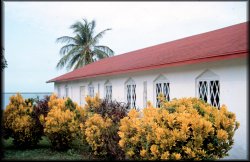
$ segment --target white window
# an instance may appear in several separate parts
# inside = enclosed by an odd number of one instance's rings
[[[69,97],[69,90],[68,85],[65,85],[65,97]]]
[[[155,99],[155,103],[156,107],[160,107],[160,103],[158,98],[161,93],[163,94],[165,99],[168,101],[170,100],[170,84],[168,80],[162,75],[161,75],[157,77],[154,82]]]
[[[130,108],[136,108],[136,86],[135,82],[131,79],[129,79],[125,84],[126,99],[128,104]]]
[[[104,86],[105,86],[105,98],[110,101],[112,100],[112,84],[108,81],[107,81]]]
[[[85,102],[84,103],[85,99],[85,86],[80,86],[80,105],[83,106]]]
[[[94,87],[91,82],[88,87],[88,94],[90,97],[94,97]]]
[[[220,84],[218,75],[208,70],[207,70],[201,74],[196,80],[197,84],[198,96],[200,98],[206,102],[211,104],[212,106],[220,108]]]
[[[144,81],[143,84],[143,107],[146,108],[147,106],[147,81]]]

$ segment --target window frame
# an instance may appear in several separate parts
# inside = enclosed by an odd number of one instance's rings
[[[112,99],[113,93],[112,95],[113,91],[113,88],[111,82],[108,80],[107,80],[104,85],[104,98],[108,100],[108,101],[112,101]],[[108,93],[110,93],[109,96],[110,97],[106,96],[109,94]],[[110,89],[108,89],[109,86]]]
[[[221,95],[220,97],[221,89],[221,84],[219,76],[210,70],[205,70],[204,72],[199,75],[196,79],[196,97],[200,99],[201,99],[207,103],[208,103],[215,107],[220,108],[221,100]],[[211,103],[211,96],[212,98],[211,93],[212,95],[211,90],[211,81],[218,81],[218,88],[215,90],[218,90],[218,101],[219,99],[218,103]],[[207,89],[207,101],[206,101],[201,98],[200,97],[200,82],[204,82],[206,81],[207,83],[206,87]],[[214,94],[214,97],[216,97],[216,91]]]
[[[137,94],[136,91],[136,82],[131,78],[129,78],[125,83],[125,100],[127,104],[128,102],[129,104],[129,109],[130,108],[135,108],[137,107],[136,102],[137,97],[136,94]],[[130,103],[129,103],[128,98],[128,85],[130,88]],[[133,94],[134,95],[134,99],[133,96]],[[134,94],[133,93],[134,91]]]
[[[94,90],[94,86],[91,81],[88,86],[88,96],[93,97],[95,96]],[[93,90],[92,92],[91,90],[92,88]],[[93,95],[92,93],[93,92]]]
[[[157,99],[157,95],[158,96],[156,91],[157,85],[158,84],[162,84],[163,86],[161,88],[164,93],[164,83],[166,83],[168,88],[167,92],[169,93],[164,94],[163,92],[163,94],[167,96],[165,97],[169,100],[168,101],[171,99],[170,96],[170,81],[163,75],[161,74],[157,77],[156,78],[153,83],[154,99],[154,104],[158,109],[159,107]]]

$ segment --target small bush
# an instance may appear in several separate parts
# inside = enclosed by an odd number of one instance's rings
[[[84,112],[82,108],[80,107],[69,98],[63,99],[59,98],[54,94],[52,94],[48,103],[49,109],[50,109],[47,115],[47,117],[45,117],[45,126],[44,130],[45,134],[49,139],[51,142],[53,148],[57,150],[65,150],[69,148],[73,140],[81,136],[80,133],[81,133],[81,129],[83,126],[82,121],[84,117]]]
[[[94,152],[94,154],[100,156],[105,157],[108,159],[120,159],[118,160],[124,159],[125,155],[123,151],[119,146],[118,142],[120,138],[117,133],[119,127],[120,119],[126,116],[129,109],[128,105],[126,104],[115,101],[102,100],[97,96],[93,97],[95,98],[86,97],[86,102],[85,109],[88,111],[89,117],[85,124],[86,128],[85,133],[87,142],[91,147]]]
[[[131,110],[127,116],[121,120],[121,125],[118,133],[121,139],[118,143],[124,151],[129,159],[144,160],[213,160],[222,158],[228,155],[227,153],[231,148],[233,144],[233,136],[236,130],[239,126],[234,113],[227,111],[225,104],[219,109],[212,106],[196,98],[183,98],[181,99],[176,99],[169,102],[166,101],[161,103],[161,108],[148,107],[143,110],[142,114],[135,110]]]
[[[109,135],[109,130],[112,124],[112,122],[110,118],[104,118],[98,114],[94,114],[93,116],[88,118],[85,123],[86,128],[85,132],[86,138],[86,140],[91,147],[94,152],[95,155],[99,155],[103,156],[107,155],[107,152],[105,148],[104,150],[105,144],[109,141],[105,141],[110,139],[108,137]],[[107,138],[102,138],[105,136]]]
[[[18,93],[17,94],[10,97],[10,103],[9,103],[4,111],[3,116],[3,130],[4,138],[7,138],[6,139],[12,136],[14,145],[21,148],[31,147],[37,145],[37,144],[41,138],[42,130],[41,124],[40,126],[33,110],[33,101],[35,100],[29,99],[24,100],[22,96]]]
[[[44,130],[45,122],[45,116],[46,118],[49,111],[48,103],[50,98],[50,96],[44,96],[44,98],[40,100],[39,99],[35,100],[34,109],[33,107],[35,115],[38,121],[39,125],[41,125],[43,130]],[[44,135],[44,134],[45,133],[41,134]]]
[[[84,108],[89,112],[91,113],[95,113],[99,114],[103,117],[108,117],[112,119],[112,121],[116,123],[120,121],[120,119],[121,119],[126,116],[129,110],[129,105],[121,102],[114,101],[110,101],[106,99],[101,100],[97,94],[96,96],[92,98],[89,96],[88,95],[85,99],[87,103]]]

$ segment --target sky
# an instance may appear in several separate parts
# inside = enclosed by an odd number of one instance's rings
[[[90,21],[95,19],[96,23],[96,33],[108,28],[113,29],[106,33],[99,43],[99,45],[105,45],[111,48],[117,55],[147,47],[190,36],[214,30],[236,24],[248,21],[247,12],[247,1],[237,1],[201,2],[197,1],[183,2],[167,2],[161,1],[155,2],[151,1],[139,2],[118,2],[112,1],[100,2],[64,2],[56,1],[52,2],[44,1],[32,2],[4,1],[3,43],[5,59],[7,60],[8,66],[4,71],[4,92],[52,92],[54,84],[45,82],[51,79],[66,73],[66,69],[56,70],[56,64],[60,59],[59,50],[65,44],[56,43],[57,38],[63,36],[74,36],[70,25],[85,18]]]

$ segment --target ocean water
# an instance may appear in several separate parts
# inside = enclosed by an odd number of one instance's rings
[[[52,94],[52,92],[38,92],[34,93],[34,92],[29,93],[25,92],[26,93],[20,93],[24,99],[31,98],[35,98],[39,97],[39,99],[43,99],[45,97],[43,96],[50,95]],[[3,100],[2,102],[4,103],[1,103],[1,108],[2,110],[6,108],[6,107],[9,103],[9,100],[10,96],[15,95],[17,94],[15,93],[3,93]]]

